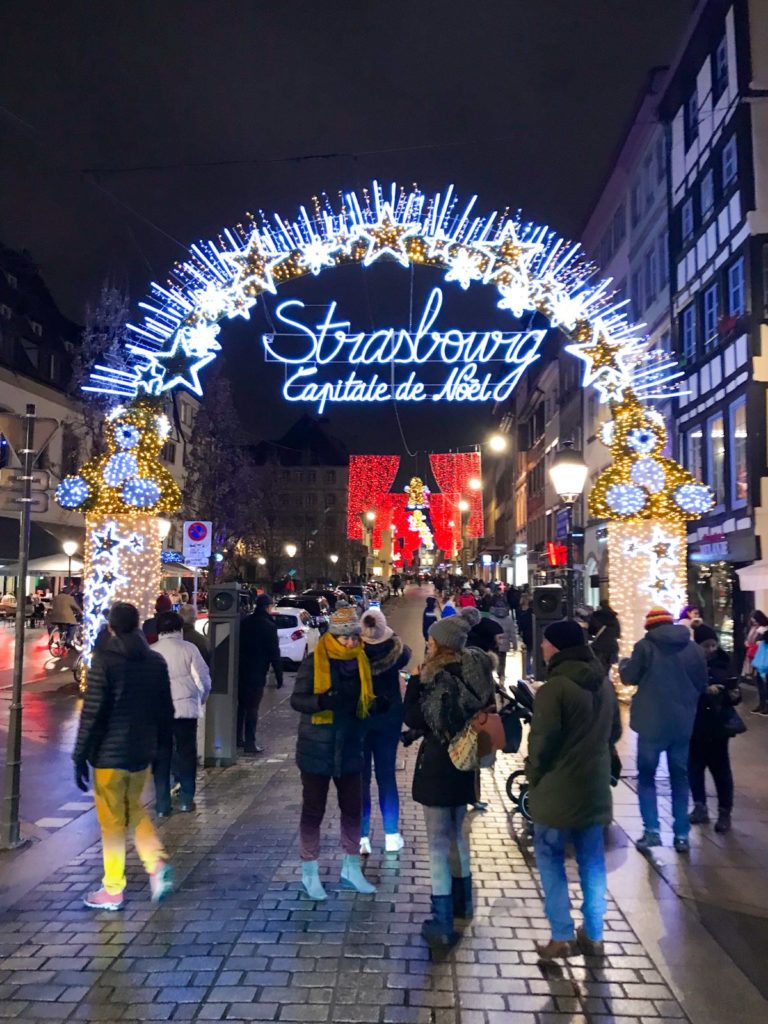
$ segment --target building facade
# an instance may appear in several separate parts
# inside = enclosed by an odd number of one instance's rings
[[[768,379],[768,330],[766,326],[768,270],[768,17],[760,0],[710,0],[699,5],[662,98],[660,112],[667,134],[672,296],[675,350],[685,367],[688,394],[679,398],[676,413],[678,456],[688,470],[713,487],[717,506],[689,532],[689,595],[718,630],[724,647],[739,649],[755,595],[739,591],[737,570],[768,554],[768,468],[766,464],[766,383]]]

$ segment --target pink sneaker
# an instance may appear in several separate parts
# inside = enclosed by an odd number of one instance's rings
[[[118,911],[124,908],[124,893],[112,894],[109,893],[103,888],[86,895],[83,900],[85,906],[92,909],[112,911]]]
[[[151,898],[152,902],[158,903],[173,892],[174,888],[173,870],[170,864],[164,861],[160,861],[154,873],[149,876],[150,880]]]

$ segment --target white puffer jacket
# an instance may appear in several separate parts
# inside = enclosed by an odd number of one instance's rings
[[[189,719],[201,717],[201,709],[210,692],[211,680],[209,669],[198,649],[191,643],[183,639],[183,633],[179,632],[161,635],[151,650],[162,655],[168,666],[175,717]]]

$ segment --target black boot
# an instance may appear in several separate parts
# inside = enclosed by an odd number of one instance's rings
[[[719,834],[724,834],[730,831],[731,827],[731,813],[732,812],[720,809],[715,826],[715,831]]]
[[[452,946],[456,940],[456,934],[453,927],[453,898],[450,894],[443,896],[432,896],[431,900],[432,910],[432,917],[424,922],[421,929],[421,934],[431,949],[442,949],[446,950]]]
[[[471,875],[463,878],[452,878],[452,885],[453,913],[455,918],[472,919],[474,912],[472,885]]]

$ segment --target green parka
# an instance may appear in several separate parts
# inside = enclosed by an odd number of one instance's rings
[[[579,646],[558,652],[548,663],[547,680],[536,693],[526,766],[529,783],[529,806],[534,823],[557,829],[582,829],[594,824],[609,824],[613,815],[610,785],[610,748],[621,735],[618,705],[612,685],[589,647]]]

